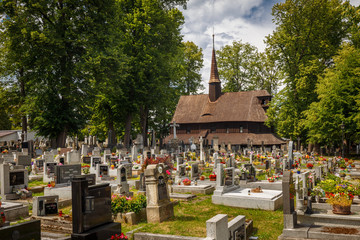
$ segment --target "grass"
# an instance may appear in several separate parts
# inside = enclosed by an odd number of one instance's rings
[[[214,205],[211,201],[211,196],[207,195],[199,195],[198,197],[188,202],[181,202],[174,207],[174,211],[175,217],[167,221],[156,224],[148,224],[144,222],[133,226],[126,224],[122,224],[122,232],[126,233],[127,232],[142,227],[139,231],[144,232],[175,235],[199,237],[206,237],[206,221],[218,214],[227,214],[230,222],[230,220],[239,215],[245,215],[247,219],[252,219],[254,230],[253,235],[258,236],[260,240],[271,240],[276,239],[282,233],[283,225],[283,215],[282,210],[272,211],[258,210],[237,208],[220,205]]]
[[[32,187],[46,185],[42,180],[33,180],[28,182],[28,187]]]
[[[34,197],[39,196],[44,196],[44,192],[39,192],[37,193],[32,193],[33,198]]]

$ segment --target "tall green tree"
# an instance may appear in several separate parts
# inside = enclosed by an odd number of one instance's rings
[[[65,143],[66,136],[76,134],[85,122],[87,93],[90,85],[87,77],[88,71],[84,66],[88,50],[93,48],[100,36],[105,36],[111,17],[114,1],[108,0],[95,2],[86,0],[76,1],[55,0],[51,1],[24,1],[20,0],[14,1],[1,1],[1,10],[9,16],[9,24],[5,26],[5,32],[11,32],[11,27],[16,26],[19,30],[14,38],[27,39],[19,44],[26,44],[28,50],[23,52],[25,59],[20,58],[17,68],[20,72],[26,70],[25,76],[29,87],[25,103],[27,112],[30,116],[32,126],[40,135],[48,137],[53,140],[53,146],[62,147]]]
[[[180,70],[179,75],[179,81],[176,83],[181,95],[185,95],[196,94],[198,90],[202,90],[205,88],[202,84],[202,80],[200,71],[203,66],[203,57],[202,48],[200,48],[193,42],[188,41],[183,43],[183,47],[180,49],[181,53],[179,57],[181,62],[179,65]]]
[[[123,93],[131,104],[123,107],[126,113],[125,122],[125,136],[124,138],[125,146],[129,146],[130,133],[132,120],[136,114],[139,114],[141,132],[144,138],[144,143],[146,146],[146,141],[149,116],[149,111],[153,109],[157,105],[162,94],[170,85],[171,80],[174,71],[172,62],[175,61],[176,55],[181,44],[180,26],[183,22],[183,16],[179,10],[170,6],[180,1],[133,0],[120,0],[118,2],[123,12],[121,24],[121,31],[124,33],[122,47],[123,52],[127,57],[126,81],[122,86]]]
[[[308,109],[311,103],[317,100],[317,94],[314,90],[320,74],[331,64],[332,58],[338,49],[342,41],[346,35],[351,24],[346,17],[345,11],[350,3],[339,0],[287,0],[283,3],[274,4],[273,11],[274,21],[277,26],[276,30],[266,39],[269,54],[275,59],[278,65],[285,74],[284,87],[272,102],[268,111],[269,120],[267,124],[275,126],[278,132],[282,137],[293,138],[302,137],[302,139],[306,139],[306,131],[303,124],[304,116],[304,111]]]
[[[344,44],[342,48],[334,58],[334,65],[326,70],[324,76],[320,77],[316,87],[316,92],[318,96],[318,101],[311,104],[309,110],[305,111],[306,120],[305,125],[309,130],[309,140],[314,143],[319,143],[330,146],[341,146],[342,134],[341,124],[344,124],[344,136],[348,147],[355,141],[359,140],[360,136],[359,132],[360,128],[359,120],[360,112],[360,50],[349,44]]]
[[[255,86],[254,81],[255,70],[254,67],[259,59],[258,54],[257,48],[248,43],[243,43],[240,41],[234,41],[231,45],[227,45],[223,47],[217,51],[217,61],[219,72],[220,77],[225,84],[223,88],[225,92],[234,92],[243,91],[254,90]]]

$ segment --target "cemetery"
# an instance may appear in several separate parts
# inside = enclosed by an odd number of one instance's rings
[[[45,4],[21,0],[14,1],[4,0],[0,2],[0,161],[0,239],[9,240],[173,240],[360,240],[360,7],[358,1],[305,0],[243,1],[220,2],[199,0],[79,1],[49,1]],[[260,50],[241,39],[240,35],[259,40],[265,29],[269,30]]]

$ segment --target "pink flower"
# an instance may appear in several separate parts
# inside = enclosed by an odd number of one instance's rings
[[[166,172],[169,176],[171,174],[169,170],[166,170]]]
[[[126,200],[131,200],[131,197],[126,197]]]

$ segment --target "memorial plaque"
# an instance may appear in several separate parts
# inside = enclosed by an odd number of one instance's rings
[[[121,182],[126,182],[127,180],[126,171],[125,167],[122,167],[120,171]]]
[[[89,174],[85,175],[87,182],[88,180],[88,184],[89,186],[91,185],[95,185],[96,183],[96,174]]]
[[[43,159],[40,159],[36,160],[36,167],[39,169],[43,169],[44,165],[44,160]]]
[[[81,165],[79,164],[75,164],[73,165],[68,165],[56,166],[55,168],[56,182],[57,184],[66,183],[70,183],[72,178],[77,175],[81,175]]]
[[[167,199],[168,198],[167,193],[167,188],[166,183],[164,177],[160,176],[159,175],[158,182],[158,195],[159,201],[163,199]]]
[[[108,176],[109,174],[109,170],[108,172],[109,168],[108,166],[101,166],[99,167],[100,169],[99,170],[100,176]]]
[[[91,162],[91,157],[85,157],[84,155],[83,159],[83,163],[88,164],[92,163]]]
[[[46,163],[47,173],[48,176],[53,176],[55,172],[55,166],[57,166],[57,163],[53,162],[49,162],[51,163]]]
[[[58,204],[55,202],[51,203],[46,203],[45,206],[45,215],[53,214],[57,214],[58,212]]]
[[[230,169],[228,168],[226,169],[225,170],[225,186],[229,186],[233,185],[233,170],[231,167]]]
[[[179,168],[179,176],[185,176],[186,174],[185,165],[181,165]]]
[[[93,158],[92,165],[92,167],[96,169],[96,165],[99,164],[101,164],[101,158]]]
[[[10,186],[23,185],[25,184],[24,177],[24,173],[25,175],[24,171],[19,171],[21,172],[10,172],[9,175]]]

